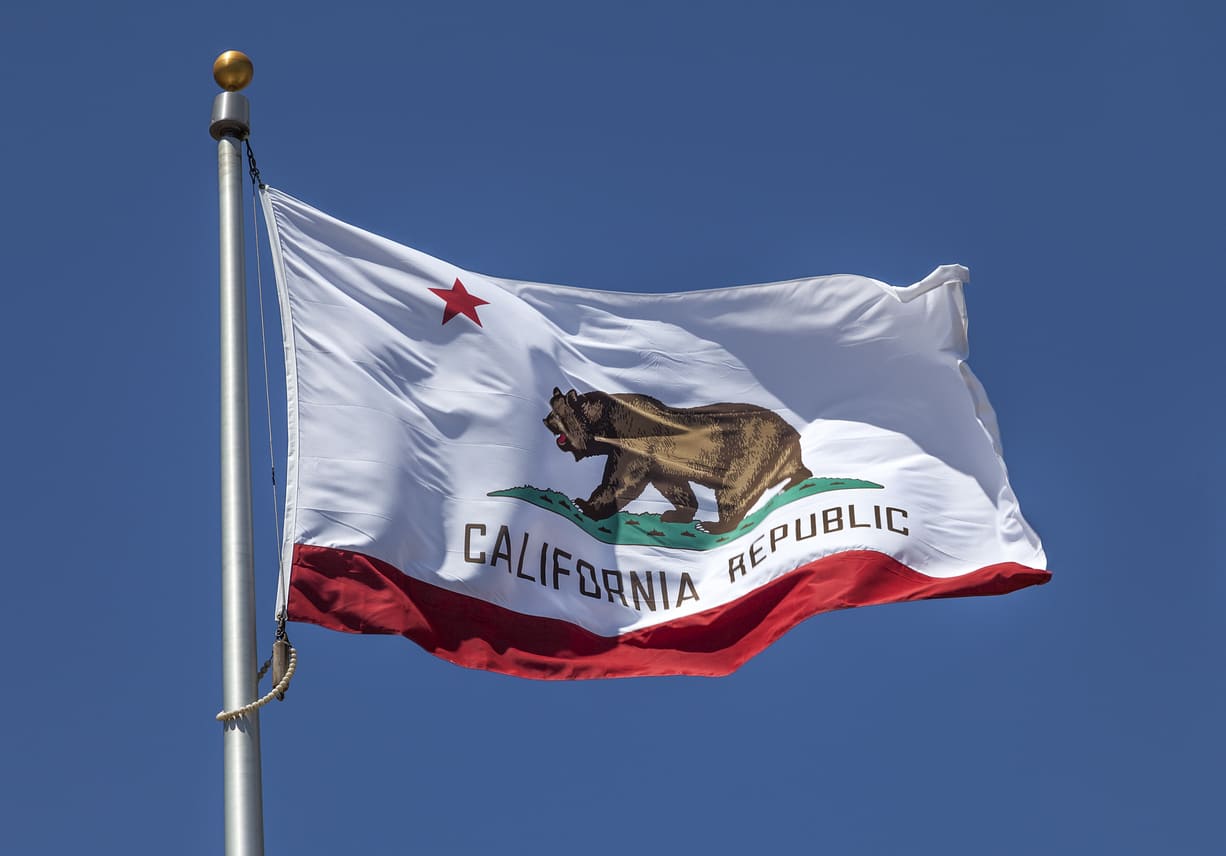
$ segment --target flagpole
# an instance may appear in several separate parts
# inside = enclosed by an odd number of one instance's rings
[[[243,222],[241,145],[249,132],[249,102],[238,92],[251,81],[252,62],[239,51],[226,51],[214,63],[214,78],[225,91],[215,96],[209,132],[218,143],[218,179],[220,210],[221,482],[222,620],[223,709],[232,711],[256,700],[256,648],[248,408],[245,266]],[[258,710],[223,724],[225,847],[226,856],[263,856],[262,792]]]

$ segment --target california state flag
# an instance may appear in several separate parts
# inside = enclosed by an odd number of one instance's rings
[[[289,413],[286,529],[280,606],[292,619],[359,633],[401,634],[452,663],[528,677],[565,678],[729,673],[806,617],[832,609],[925,598],[1004,593],[1049,579],[1042,546],[1023,518],[1007,479],[993,411],[966,362],[965,267],[945,266],[906,288],[849,274],[672,294],[607,292],[510,280],[474,273],[338,221],[272,188],[262,195],[273,246],[284,328]]]

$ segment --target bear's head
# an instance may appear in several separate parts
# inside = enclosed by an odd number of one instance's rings
[[[573,388],[564,394],[555,386],[550,401],[550,414],[542,420],[546,427],[554,434],[557,447],[564,452],[571,452],[577,461],[592,453],[589,448],[592,438],[578,395]]]

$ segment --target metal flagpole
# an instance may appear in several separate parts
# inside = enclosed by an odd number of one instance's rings
[[[221,482],[223,706],[227,710],[234,710],[256,700],[256,647],[248,408],[245,267],[243,220],[241,146],[249,131],[249,102],[238,92],[250,82],[254,70],[248,57],[238,51],[226,51],[214,63],[214,78],[225,91],[215,96],[209,133],[218,141],[218,169],[220,212]],[[258,711],[253,711],[223,724],[225,848],[226,856],[263,856],[262,791]]]

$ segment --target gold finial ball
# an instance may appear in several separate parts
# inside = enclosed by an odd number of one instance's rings
[[[220,54],[215,61],[213,67],[213,76],[218,85],[227,91],[233,92],[241,90],[249,84],[253,76],[253,64],[247,55],[239,51],[230,50]]]

